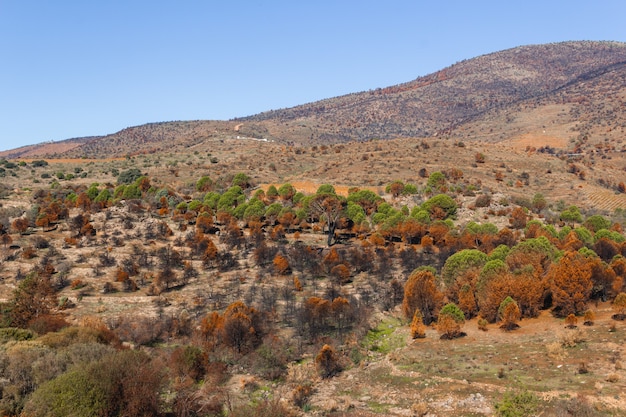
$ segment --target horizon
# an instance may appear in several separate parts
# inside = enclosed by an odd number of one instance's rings
[[[178,120],[228,120],[344,95],[408,82],[468,59],[521,46],[577,41],[625,42],[626,30],[619,20],[626,10],[626,5],[616,1],[601,1],[592,5],[581,2],[550,4],[533,1],[518,5],[483,2],[479,5],[454,2],[444,11],[432,4],[422,5],[400,0],[382,6],[375,2],[296,4],[278,1],[255,3],[239,2],[214,5],[197,4],[172,6],[164,2],[89,4],[0,4],[0,52],[6,63],[0,70],[2,101],[0,105],[0,151],[38,143],[112,134],[128,127]]]

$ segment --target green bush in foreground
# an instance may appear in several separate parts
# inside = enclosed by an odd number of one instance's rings
[[[509,392],[505,393],[501,401],[495,404],[496,415],[502,417],[525,417],[535,415],[538,408],[539,400],[535,394],[525,390],[521,392]]]

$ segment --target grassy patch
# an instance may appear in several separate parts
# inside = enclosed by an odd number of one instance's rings
[[[393,317],[388,317],[379,323],[377,327],[369,331],[365,337],[363,345],[367,350],[385,354],[393,350],[406,346],[406,335],[395,331],[402,326],[401,320]]]

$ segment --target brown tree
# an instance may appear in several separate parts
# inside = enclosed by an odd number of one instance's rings
[[[567,328],[573,329],[577,327],[578,320],[575,314],[570,313],[565,319],[564,321],[566,325]]]
[[[422,316],[419,310],[415,310],[415,312],[412,320],[410,329],[411,331],[411,336],[413,339],[420,338],[425,338],[426,336],[425,330],[426,330],[425,326],[423,322]]]
[[[288,261],[282,254],[278,254],[274,257],[273,262],[274,270],[280,275],[285,275],[289,273],[290,271],[290,266]]]
[[[425,324],[428,325],[436,319],[436,312],[441,306],[443,302],[443,296],[437,287],[436,282],[436,278],[430,270],[420,269],[413,272],[408,279],[404,289],[404,297],[402,306],[406,319],[412,319],[416,311],[419,310]]]
[[[9,305],[9,321],[11,326],[24,328],[28,326],[30,322],[42,316],[48,315],[57,304],[53,288],[49,278],[35,272],[30,274],[23,280],[15,291]]]
[[[498,314],[499,318],[502,323],[501,328],[508,331],[513,330],[519,327],[517,323],[521,316],[520,310],[517,303],[510,297],[506,297],[502,302],[499,307]]]
[[[553,302],[556,314],[561,317],[565,317],[570,314],[580,315],[585,311],[587,302],[591,294],[593,284],[591,280],[592,271],[590,265],[585,257],[578,252],[566,252],[559,262],[551,266],[548,273],[553,297]]]
[[[199,330],[204,346],[210,351],[212,350],[221,343],[224,320],[222,316],[217,312],[213,311],[205,316],[201,321]]]
[[[20,217],[15,219],[12,223],[12,229],[21,234],[23,234],[27,231],[29,226],[29,222],[27,218],[23,217]]]
[[[13,240],[9,234],[7,233],[4,233],[0,234],[0,240],[5,248],[13,242]]]
[[[223,315],[223,341],[230,347],[236,349],[239,354],[249,348],[255,347],[262,339],[263,333],[263,327],[261,323],[261,317],[258,311],[252,307],[248,307],[240,300],[229,305],[226,309]]]
[[[333,301],[331,305],[331,310],[332,316],[335,322],[337,330],[340,336],[343,336],[344,331],[348,325],[351,319],[352,311],[352,307],[347,299],[343,297],[336,297]]]
[[[319,375],[323,378],[329,378],[339,373],[342,369],[339,359],[339,357],[335,350],[330,345],[326,344],[321,348],[318,354],[315,358],[315,362]]]
[[[350,280],[351,274],[350,270],[346,264],[342,263],[335,266],[331,269],[330,274],[334,282],[339,285],[343,285],[347,284]]]
[[[509,221],[513,229],[523,229],[526,225],[528,217],[527,213],[524,209],[520,207],[515,207],[512,212]]]

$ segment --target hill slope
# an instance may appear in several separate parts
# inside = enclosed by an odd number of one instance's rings
[[[30,147],[28,152],[8,151],[0,154],[5,157],[48,156],[100,158],[185,149],[208,139],[240,136],[271,139],[282,142],[304,145],[405,137],[457,136],[466,139],[519,140],[524,134],[535,134],[549,126],[556,137],[567,140],[581,132],[590,137],[600,134],[618,137],[626,124],[623,110],[626,100],[626,44],[615,42],[565,42],[555,44],[523,46],[463,61],[437,72],[400,85],[323,100],[286,109],[270,111],[232,121],[199,121],[154,123],[126,129],[114,134],[90,140],[67,149],[58,149]]]

